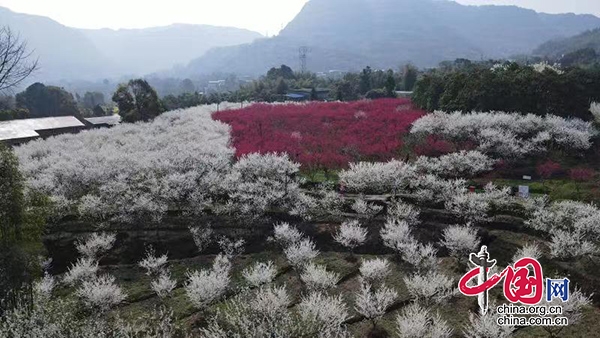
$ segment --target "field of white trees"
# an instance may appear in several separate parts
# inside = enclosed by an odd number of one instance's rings
[[[600,311],[592,302],[590,290],[574,281],[570,300],[563,304],[570,327],[527,328],[496,325],[497,313],[478,314],[477,300],[459,294],[458,279],[469,270],[467,256],[489,242],[491,254],[499,257],[500,268],[522,257],[533,257],[552,267],[546,273],[565,273],[565,264],[587,269],[598,266],[600,234],[600,208],[580,201],[553,201],[543,195],[524,198],[513,195],[510,188],[487,184],[482,191],[469,192],[469,180],[492,171],[496,163],[557,150],[582,154],[592,146],[597,133],[593,123],[553,116],[543,117],[513,113],[431,113],[414,122],[410,135],[419,139],[434,134],[473,144],[473,148],[438,157],[418,157],[409,161],[395,160],[385,163],[356,162],[338,173],[341,192],[331,184],[307,185],[300,166],[284,154],[249,154],[236,160],[228,125],[212,120],[213,105],[165,113],[149,123],[124,124],[110,129],[89,131],[31,142],[16,149],[28,193],[42,192],[52,199],[52,219],[58,223],[67,216],[82,219],[96,227],[96,232],[72,239],[79,256],[73,257],[66,272],[52,275],[52,262],[47,260],[45,276],[34,286],[33,301],[8,312],[0,323],[0,336],[5,337],[324,337],[559,337],[592,337],[593,325],[576,325],[600,320]],[[172,260],[168,253],[149,249],[136,265],[103,264],[103,257],[119,247],[119,223],[141,228],[162,222],[173,211],[197,221],[209,216],[231,220],[241,228],[267,222],[270,226],[264,240],[269,249],[264,252],[245,252],[249,243],[241,236],[221,234],[218,223],[195,222],[187,233],[197,247],[197,257]],[[496,223],[514,224],[514,228],[495,228]],[[503,298],[490,292],[494,305]],[[587,271],[592,281],[598,278],[597,272]]]

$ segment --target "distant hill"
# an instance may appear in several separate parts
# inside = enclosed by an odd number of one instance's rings
[[[563,55],[575,52],[579,50],[591,48],[595,50],[600,55],[600,28],[587,31],[572,37],[560,39],[555,39],[544,43],[533,51],[534,55],[550,57],[559,57]]]
[[[0,25],[6,25],[28,42],[28,46],[34,50],[35,56],[39,57],[40,69],[29,81],[90,80],[95,80],[126,75],[143,75],[163,69],[168,69],[177,64],[185,64],[214,47],[227,46],[250,42],[263,36],[258,33],[242,29],[201,25],[191,25],[177,24],[165,27],[130,30],[86,30],[67,27],[46,17],[16,13],[0,6]]]
[[[284,63],[298,69],[298,47],[307,45],[311,50],[308,59],[308,68],[313,71],[323,71],[331,69],[358,70],[367,65],[377,68],[397,67],[408,60],[420,66],[436,66],[440,61],[458,58],[502,58],[517,54],[530,53],[537,45],[554,38],[570,36],[600,26],[600,19],[591,15],[562,14],[558,15],[543,14],[513,6],[464,6],[452,1],[438,0],[310,0],[292,22],[276,37],[258,40],[253,43],[233,47],[217,48],[194,60],[182,72],[187,73],[229,71],[254,75],[263,73],[271,67]]]
[[[256,32],[236,28],[201,25],[175,24],[170,26],[141,29],[129,29],[113,30],[109,29],[93,30],[81,30],[93,44],[112,60],[118,60],[119,66],[128,73],[145,74],[170,68],[177,64],[185,65],[192,60],[212,48],[222,46],[232,46],[250,42],[263,36]]]
[[[103,76],[110,76],[116,65],[99,50],[82,32],[62,25],[57,22],[45,17],[16,13],[0,6],[0,25],[7,26],[15,33],[19,34],[21,38],[26,40],[30,49],[34,50],[34,55],[39,58],[40,69],[35,75],[35,79],[41,80],[48,79],[58,79],[77,78],[88,79],[99,78]],[[34,82],[33,78],[28,80]]]

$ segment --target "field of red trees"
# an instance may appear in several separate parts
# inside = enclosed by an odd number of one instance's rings
[[[256,104],[240,110],[231,110],[214,113],[213,118],[231,125],[233,142],[238,156],[250,153],[285,152],[294,160],[302,164],[304,170],[345,168],[349,162],[364,160],[369,161],[385,161],[397,157],[403,144],[403,136],[407,134],[413,121],[421,117],[425,112],[414,108],[409,99],[383,99],[372,101],[343,102],[274,105]]]

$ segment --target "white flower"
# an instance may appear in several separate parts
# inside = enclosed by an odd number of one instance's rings
[[[285,247],[298,242],[302,239],[303,236],[302,233],[288,223],[282,222],[284,223],[274,224],[274,238],[276,242]]]
[[[390,271],[390,262],[386,259],[377,258],[369,260],[363,260],[359,269],[361,275],[364,280],[370,283],[378,282],[383,280],[389,275]]]
[[[196,271],[192,273],[187,273],[188,281],[185,287],[186,294],[188,298],[196,308],[203,309],[224,295],[229,285],[230,281],[229,274],[223,273],[212,269],[208,270]]]
[[[348,312],[344,301],[341,295],[335,296],[329,296],[316,292],[303,297],[298,307],[298,311],[303,319],[311,321],[317,321],[321,323],[326,327],[331,328],[342,325],[348,318]]]
[[[449,326],[445,320],[441,319],[440,314],[432,315],[431,312],[417,303],[413,303],[405,308],[403,310],[396,318],[397,330],[400,337],[409,338],[424,338],[422,337],[449,338],[452,334],[453,330]]]
[[[54,290],[56,284],[55,282],[55,278],[46,272],[43,278],[38,281],[34,284],[34,289],[39,293],[47,297],[51,295],[53,290]]]
[[[348,248],[352,251],[357,247],[361,245],[366,241],[367,233],[368,233],[366,228],[361,227],[359,222],[355,220],[347,221],[342,223],[340,227],[339,232],[334,235],[334,240],[344,246]]]
[[[70,285],[73,285],[80,281],[90,279],[95,276],[98,270],[98,262],[92,259],[83,257],[78,259],[75,264],[70,267],[68,272],[64,275],[64,282]]]
[[[164,270],[168,261],[168,256],[165,254],[159,257],[156,257],[153,249],[151,248],[146,251],[146,257],[137,264],[146,270],[146,274],[150,276],[155,276],[161,274]]]
[[[356,311],[371,320],[375,320],[383,316],[388,308],[392,305],[398,296],[397,292],[394,291],[384,285],[380,286],[376,291],[373,291],[371,285],[367,283],[362,283],[361,288],[356,297],[355,306]]]
[[[315,258],[320,252],[315,248],[315,244],[309,239],[305,239],[297,243],[291,245],[284,250],[285,255],[287,259],[292,266],[296,268],[301,268]]]
[[[204,251],[209,243],[213,234],[213,230],[210,226],[206,227],[194,226],[196,227],[190,227],[189,230],[192,235],[193,240],[199,252]]]
[[[243,271],[243,276],[250,285],[257,287],[262,285],[271,283],[275,279],[277,271],[272,261],[268,261],[267,263],[258,262],[252,266],[248,268]]]
[[[454,283],[452,279],[436,271],[430,271],[425,274],[416,273],[409,277],[405,277],[404,281],[408,290],[409,294],[417,300],[423,300],[427,302],[434,301],[432,302],[441,303],[454,294]]]
[[[175,288],[177,284],[176,280],[172,280],[170,274],[165,272],[160,274],[157,279],[151,282],[151,288],[160,298],[164,298],[170,294]]]
[[[324,291],[335,287],[340,279],[340,275],[334,272],[327,271],[326,267],[310,263],[309,263],[304,267],[303,271],[300,276],[301,280],[306,284],[309,290],[316,291]]]
[[[458,259],[462,259],[466,258],[468,254],[476,250],[481,240],[477,236],[477,231],[473,227],[454,225],[443,230],[443,239],[441,242],[450,252],[452,256]]]
[[[109,251],[113,246],[116,239],[116,234],[98,233],[94,233],[83,241],[81,240],[75,243],[76,248],[79,253],[84,256],[92,259],[96,259],[101,255]]]
[[[115,276],[104,275],[92,279],[83,281],[82,285],[76,292],[76,293],[86,307],[93,309],[98,309],[103,312],[104,312],[125,300],[126,296],[123,292],[120,287],[115,284]]]

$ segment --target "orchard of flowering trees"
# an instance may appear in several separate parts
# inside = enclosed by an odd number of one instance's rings
[[[412,122],[423,115],[422,111],[412,108],[410,101],[403,99],[382,99],[371,101],[296,104],[276,105],[256,104],[243,109],[217,112],[213,115],[216,120],[230,124],[232,129],[232,138],[237,157],[250,153],[286,152],[291,159],[301,164],[304,169],[334,169],[346,167],[348,163],[362,160],[377,161],[385,161],[398,156],[403,144],[403,135],[407,133]]]
[[[406,110],[405,100],[297,105],[259,105],[213,114],[213,107],[200,107],[165,113],[152,121],[37,141],[16,148],[28,194],[47,193],[52,203],[52,222],[60,225],[62,216],[75,216],[100,229],[72,240],[77,253],[64,273],[45,264],[33,291],[33,303],[23,302],[0,316],[0,336],[15,337],[305,337],[467,337],[556,336],[560,333],[582,336],[578,323],[600,320],[591,310],[594,272],[576,272],[573,267],[599,262],[600,210],[595,205],[576,201],[552,201],[544,197],[525,199],[513,195],[508,187],[487,183],[474,192],[468,188],[471,179],[486,179],[502,161],[515,161],[524,156],[559,151],[582,153],[592,148],[596,131],[593,124],[579,120],[503,113],[431,114]],[[563,305],[571,325],[563,331],[553,328],[536,329],[496,325],[497,313],[478,314],[476,299],[459,295],[457,281],[469,268],[468,255],[484,245],[489,246],[491,254],[503,267],[522,257],[538,258],[556,275],[572,277],[572,299]],[[191,223],[182,228],[195,246],[192,257],[173,259],[168,247],[139,244],[147,249],[135,264],[113,265],[126,238],[136,236],[136,228],[119,237],[119,223],[153,224],[160,245],[162,222],[175,213]],[[401,147],[433,136],[461,146],[438,156],[401,156]],[[301,175],[302,170],[336,167],[339,181],[310,186]],[[263,242],[254,243],[243,237],[247,230],[257,231]],[[308,155],[331,157],[339,162],[306,161]],[[140,241],[150,241],[148,231],[140,230]]]

